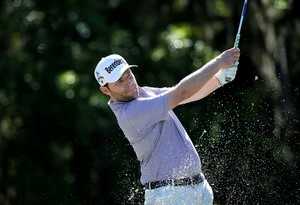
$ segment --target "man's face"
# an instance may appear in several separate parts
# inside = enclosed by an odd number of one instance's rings
[[[108,87],[102,87],[101,91],[108,95],[114,100],[116,101],[127,102],[131,101],[135,99],[139,96],[139,92],[137,83],[135,77],[130,69],[127,69],[119,79],[119,80],[114,83],[108,83]],[[105,91],[102,90],[105,89]]]

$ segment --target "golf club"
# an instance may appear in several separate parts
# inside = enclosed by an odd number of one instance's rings
[[[239,44],[240,38],[240,34],[243,21],[245,12],[246,11],[247,1],[248,0],[245,0],[244,3],[242,12],[240,20],[238,29],[235,40],[234,45],[235,48],[237,48]]]
[[[247,0],[244,0],[243,10],[242,11],[240,20],[238,29],[235,40],[234,44],[234,48],[237,48],[239,44],[240,38],[240,34],[243,21],[247,5]],[[237,60],[235,63],[236,67],[239,63]]]

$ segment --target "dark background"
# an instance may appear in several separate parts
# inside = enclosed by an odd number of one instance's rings
[[[118,126],[113,114],[107,105],[108,98],[101,94],[93,73],[95,67],[101,57],[114,53],[120,54],[131,64],[140,65],[134,72],[140,85],[164,87],[173,85],[224,50],[232,47],[239,22],[243,0],[180,0],[168,1],[112,0],[108,1],[86,0],[45,1],[23,0],[1,0],[0,6],[0,205],[42,205],[142,204],[144,195],[140,182],[139,164],[131,147]],[[299,124],[300,33],[299,0],[249,0],[240,40],[241,57],[237,78],[231,83],[226,85],[201,101],[178,107],[175,111],[192,139],[202,160],[204,172],[214,191],[216,204],[300,204],[299,141]],[[199,139],[204,130],[208,132]]]

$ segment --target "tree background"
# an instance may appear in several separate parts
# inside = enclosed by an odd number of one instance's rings
[[[139,166],[132,148],[118,127],[115,117],[107,105],[108,98],[101,94],[93,75],[94,69],[101,57],[114,53],[120,54],[131,64],[140,65],[134,72],[139,84],[158,87],[171,86],[221,52],[233,45],[243,3],[243,0],[183,0],[165,1],[111,0],[107,1],[85,0],[44,1],[24,0],[1,0],[0,5],[0,205],[71,204],[142,204],[144,195],[142,187],[139,182]],[[300,204],[299,142],[299,125],[300,31],[299,0],[249,0],[240,40],[241,57],[237,78],[231,83],[226,85],[201,101],[178,107],[175,111],[191,137],[202,160],[204,172],[214,190],[215,204]],[[208,132],[199,140],[204,130]]]

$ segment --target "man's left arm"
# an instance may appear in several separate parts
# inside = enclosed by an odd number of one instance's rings
[[[185,100],[180,103],[181,105],[202,99],[207,96],[214,91],[220,87],[234,80],[237,70],[237,66],[234,66],[226,69],[222,69],[205,84],[196,94],[189,98]]]

